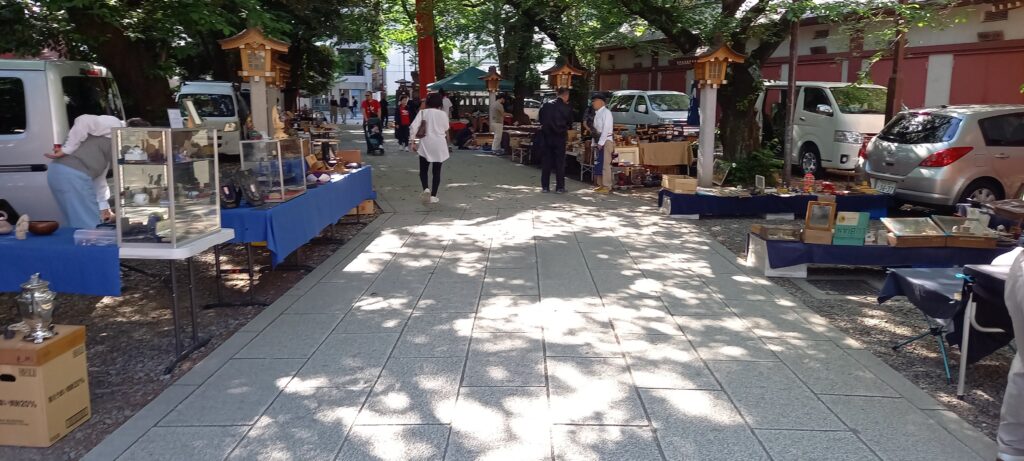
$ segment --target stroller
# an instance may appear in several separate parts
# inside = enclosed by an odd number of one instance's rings
[[[378,117],[369,117],[364,127],[364,134],[366,139],[367,151],[367,155],[385,155],[384,147],[383,125],[382,120]]]

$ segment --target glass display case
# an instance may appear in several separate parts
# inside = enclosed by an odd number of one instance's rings
[[[113,134],[116,164],[114,169],[117,223],[117,242],[119,246],[159,247],[164,246],[180,247],[200,238],[217,232],[221,229],[219,195],[219,168],[216,130],[194,129],[150,128],[118,128]]]
[[[297,138],[287,138],[276,140],[241,141],[241,170],[251,170],[257,182],[266,202],[285,202],[306,192],[306,163],[303,143]]]

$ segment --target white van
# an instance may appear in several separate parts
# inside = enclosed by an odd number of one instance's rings
[[[184,101],[191,100],[203,122],[202,127],[218,130],[218,153],[229,155],[239,155],[240,141],[245,139],[244,132],[244,122],[249,116],[248,103],[232,83],[217,81],[187,81],[182,84],[176,99],[179,105],[184,111]]]
[[[19,214],[27,214],[34,220],[54,220],[63,222],[63,216],[47,184],[47,171],[50,161],[43,154],[53,151],[55,145],[63,143],[75,118],[82,114],[110,115],[124,120],[124,109],[114,80],[106,68],[84,62],[0,59],[0,198],[7,200]]]
[[[614,92],[607,105],[613,116],[613,120],[615,124],[627,125],[631,130],[635,130],[636,125],[653,124],[678,124],[685,123],[690,105],[690,97],[685,93],[673,91],[643,91],[627,90]]]
[[[861,164],[859,154],[863,146],[884,127],[887,89],[882,86],[867,84],[856,84],[837,82],[801,82],[796,83],[797,91],[795,127],[795,149],[792,153],[794,165],[798,167],[802,174],[811,173],[818,176],[826,170],[855,171]],[[776,138],[780,146],[785,132],[787,89],[788,83],[783,81],[767,81],[758,105],[764,142]]]

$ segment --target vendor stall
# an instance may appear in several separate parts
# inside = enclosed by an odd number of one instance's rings
[[[803,217],[809,202],[819,200],[819,196],[810,194],[790,194],[784,195],[772,194],[752,195],[746,194],[738,196],[714,195],[703,193],[676,193],[663,189],[659,194],[658,206],[668,215],[694,218],[699,217],[738,217],[761,216],[772,214],[790,214],[794,217]],[[868,212],[873,220],[887,216],[891,200],[891,196],[880,194],[862,194],[860,195],[842,195],[835,198],[839,211],[847,211]]]
[[[266,242],[272,254],[272,264],[279,264],[291,253],[318,235],[327,226],[337,221],[349,211],[364,201],[377,198],[372,183],[372,169],[366,166],[313,189],[287,202],[255,207],[248,206],[222,210],[221,219],[223,227],[234,229],[235,237],[230,243]]]

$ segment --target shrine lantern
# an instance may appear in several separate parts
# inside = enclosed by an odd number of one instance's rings
[[[500,83],[502,79],[501,75],[497,73],[495,66],[490,66],[487,74],[478,78],[485,81],[486,87],[488,92],[493,93],[497,92],[499,88]]]
[[[741,63],[745,60],[744,56],[731,49],[728,45],[722,45],[715,49],[707,52],[697,57],[694,68],[694,78],[702,86],[709,86],[713,88],[717,88],[727,83],[726,76],[726,71],[729,63]]]
[[[219,41],[222,49],[227,50],[239,49],[241,57],[241,69],[238,74],[246,81],[256,81],[275,76],[275,54],[286,54],[290,46],[289,43],[270,38],[264,35],[260,28],[249,28],[236,35]]]
[[[571,88],[573,76],[581,76],[586,73],[568,64],[564,64],[560,66],[556,65],[542,72],[544,74],[548,76],[549,82],[549,86],[554,89]]]

